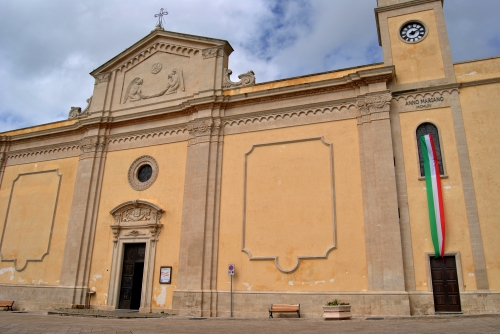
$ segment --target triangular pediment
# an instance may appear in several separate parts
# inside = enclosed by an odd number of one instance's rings
[[[156,108],[156,104],[177,104],[203,92],[208,95],[210,91],[221,89],[223,65],[227,63],[229,55],[233,50],[228,41],[204,37],[184,34],[157,29],[152,32],[136,43],[98,68],[90,73],[96,78],[93,101],[97,99],[111,101],[110,110],[128,110],[139,107]]]
[[[94,70],[90,74],[95,77],[102,73],[106,73],[114,70],[123,68],[140,61],[155,52],[160,51],[181,55],[193,55],[199,52],[208,52],[214,48],[221,48],[227,57],[234,51],[230,44],[225,40],[216,39],[212,38],[186,34],[162,30],[153,30],[152,32],[122,52]]]

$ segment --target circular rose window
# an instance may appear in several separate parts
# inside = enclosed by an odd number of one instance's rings
[[[147,154],[136,159],[132,164],[129,169],[128,173],[128,177],[129,183],[133,189],[140,191],[149,188],[155,181],[157,177],[158,173],[158,165],[155,159]]]

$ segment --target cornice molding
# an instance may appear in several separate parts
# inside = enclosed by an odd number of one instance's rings
[[[223,127],[228,127],[267,122],[282,120],[294,117],[300,118],[306,116],[312,116],[339,113],[345,110],[358,110],[356,103],[357,102],[353,100],[329,106],[297,109],[263,114],[262,113],[251,115],[247,115],[234,118],[225,118],[223,121]]]
[[[132,133],[118,134],[108,136],[107,141],[108,144],[118,144],[122,143],[138,141],[143,140],[171,136],[185,133],[188,129],[184,123],[183,125],[159,129],[152,130],[144,132],[142,131]]]
[[[199,54],[200,49],[178,45],[173,43],[159,42],[155,42],[150,45],[144,48],[118,65],[112,67],[111,71],[121,71],[139,63],[148,58],[154,54],[158,52],[163,52],[170,53],[183,56],[191,56]]]
[[[136,56],[140,56],[142,52],[147,50],[157,43],[162,43],[177,47],[169,51],[176,52],[183,52],[183,49],[179,50],[176,48],[179,47],[195,50],[199,50],[203,48],[209,48],[213,46],[223,46],[229,55],[233,50],[229,43],[225,40],[211,38],[162,30],[153,30],[151,33],[145,36],[131,46],[91,72],[91,75],[95,75],[104,72],[115,70],[119,66],[125,64]],[[199,49],[194,47],[178,45],[184,42],[185,43],[200,45]],[[165,41],[166,38],[169,41]]]
[[[32,142],[42,142],[48,139],[75,136],[83,137],[86,131],[93,129],[113,129],[130,125],[149,123],[161,120],[188,116],[200,110],[213,109],[219,108],[224,109],[235,108],[239,106],[271,102],[288,99],[328,93],[343,90],[355,89],[362,86],[378,82],[386,82],[392,79],[394,71],[393,65],[385,67],[359,71],[340,78],[326,80],[287,87],[233,95],[215,95],[186,100],[178,105],[161,109],[153,109],[141,112],[111,116],[99,117],[99,113],[93,113],[87,117],[79,119],[75,123],[29,133],[24,133],[11,136],[0,136],[0,142],[8,142],[9,146],[24,144]],[[40,148],[30,148],[29,150],[39,151]],[[106,110],[103,114],[110,114]]]
[[[438,1],[442,2],[443,4],[443,0],[415,0],[406,2],[400,3],[398,3],[386,6],[374,8],[376,14],[377,13],[395,10],[404,8],[411,7],[424,4],[431,3]]]
[[[358,71],[339,78],[281,88],[272,89],[229,96],[226,109],[234,108],[246,105],[272,102],[286,99],[290,99],[314,95],[325,94],[338,91],[348,90],[352,90],[375,83],[383,82],[387,83],[392,79],[394,71],[394,66],[387,66],[387,67]]]
[[[460,84],[456,83],[452,83],[454,84],[446,84],[434,86],[419,88],[407,90],[391,91],[391,94],[395,97],[402,95],[413,94],[431,92],[437,91],[452,90],[460,88]]]
[[[41,156],[53,154],[57,153],[66,152],[72,151],[80,149],[80,141],[74,141],[68,143],[52,145],[44,146],[35,148],[19,150],[5,152],[5,157],[6,161],[16,160],[17,159],[36,156]]]
[[[424,98],[428,96],[432,97],[435,95],[442,95],[445,93],[447,93],[451,95],[453,92],[457,92],[460,91],[456,88],[450,88],[448,89],[436,90],[428,91],[424,91],[410,92],[406,94],[397,95],[392,97],[393,100],[398,101],[402,99],[406,100],[411,99]]]
[[[500,77],[496,77],[498,78],[493,78],[478,80],[467,82],[463,82],[459,84],[460,88],[462,88],[480,85],[484,85],[491,84],[500,83]]]

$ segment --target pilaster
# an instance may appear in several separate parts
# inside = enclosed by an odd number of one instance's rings
[[[98,202],[102,180],[105,158],[105,144],[104,129],[94,129],[88,131],[80,143],[81,154],[79,160],[67,233],[59,286],[74,288],[73,305],[84,305],[88,286],[89,273],[92,254]]]
[[[478,290],[488,290],[489,288],[484,251],[480,226],[474,185],[464,124],[460,101],[457,89],[452,92],[451,106],[457,151],[459,162],[468,223],[471,242],[472,254],[474,263],[476,283]]]
[[[389,115],[391,95],[388,91],[367,94],[358,97],[357,104],[359,111],[358,122],[364,213],[365,225],[368,279],[369,291],[405,291],[403,272],[403,265],[400,229],[399,224],[397,191],[390,120]]]
[[[401,134],[401,129],[399,113],[397,109],[391,108],[390,113],[390,117],[392,132],[392,136],[396,177],[397,193],[398,201],[399,219],[401,234],[401,239],[404,271],[405,287],[406,291],[412,291],[416,290],[415,275],[415,271],[413,257],[413,251],[411,235],[410,217],[409,212],[407,188],[402,139]]]
[[[187,124],[190,135],[187,154],[181,237],[180,248],[178,289],[174,292],[173,309],[181,315],[210,316],[216,316],[216,279],[220,190],[221,166],[223,137],[221,131],[221,118],[206,117],[196,119]],[[207,113],[198,112],[198,114],[209,114]]]
[[[3,176],[7,162],[7,154],[9,146],[9,137],[5,136],[0,136],[0,189],[2,184]]]

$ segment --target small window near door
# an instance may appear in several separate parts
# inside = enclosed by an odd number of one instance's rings
[[[426,135],[431,134],[433,138],[439,167],[440,175],[445,175],[442,154],[441,150],[441,146],[438,129],[434,124],[427,122],[419,125],[416,130],[416,137],[418,152],[419,164],[420,176],[423,177],[425,176],[424,165],[424,160],[422,154],[421,144],[420,141],[420,137]]]

